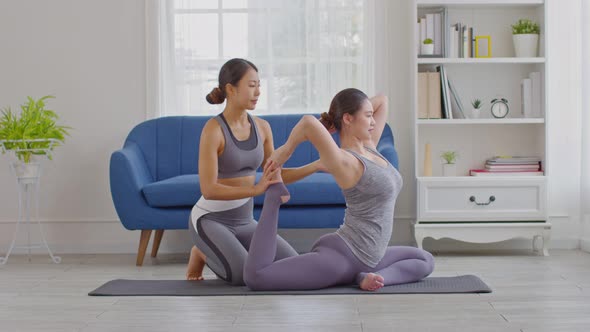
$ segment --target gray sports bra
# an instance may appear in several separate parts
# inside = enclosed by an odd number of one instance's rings
[[[255,175],[256,171],[261,165],[264,158],[264,151],[262,142],[254,119],[248,113],[248,119],[251,125],[250,135],[248,139],[240,142],[233,134],[226,120],[221,113],[215,117],[222,129],[225,139],[225,146],[223,151],[218,158],[218,178],[232,178]]]

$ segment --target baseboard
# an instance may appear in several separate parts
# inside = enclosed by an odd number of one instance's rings
[[[53,221],[42,223],[44,232],[50,248],[57,254],[109,254],[126,253],[133,254],[137,253],[140,235],[140,231],[128,231],[118,222],[108,220],[84,221]],[[532,247],[530,240],[523,240],[519,239],[490,244],[474,244],[445,239],[437,240],[427,239],[423,242],[425,249],[437,252],[472,252],[514,250],[528,250]],[[308,251],[315,240],[326,233],[335,229],[283,229],[278,232],[300,252]],[[185,230],[165,231],[159,253],[187,253],[193,244],[189,234]],[[409,217],[396,218],[394,226],[394,234],[390,245],[415,245],[412,223],[413,219]],[[5,254],[12,240],[15,228],[15,222],[0,223],[0,256]],[[549,249],[576,249],[580,247],[580,239],[552,236]],[[37,225],[32,223],[32,242],[37,244],[40,238]],[[26,234],[24,226],[19,233],[18,245],[26,244]],[[582,243],[583,249],[590,252],[590,239],[586,238]],[[34,249],[34,253],[46,253],[40,249]],[[23,249],[12,252],[16,254],[24,253]],[[151,242],[148,251],[151,251]]]

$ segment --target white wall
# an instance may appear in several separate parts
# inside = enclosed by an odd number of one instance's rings
[[[582,156],[582,169],[587,170],[590,165],[590,129],[590,114],[588,111],[590,108],[590,94],[587,92],[590,91],[590,63],[587,62],[582,65],[582,91],[587,93],[582,93],[582,144],[581,151],[587,151]],[[581,191],[582,189],[581,204],[581,212],[583,225],[581,234],[583,234],[581,244],[583,250],[590,252],[590,205],[586,203],[590,202],[590,172],[582,172]],[[582,48],[581,60],[590,58],[590,43],[587,41],[590,40],[590,1],[582,1],[581,21],[582,29],[582,35],[580,41]]]
[[[48,104],[61,115],[62,123],[74,128],[65,145],[55,151],[54,161],[47,162],[41,185],[40,215],[46,226],[50,243],[59,251],[84,251],[107,250],[110,245],[136,246],[137,235],[125,232],[119,223],[110,197],[108,175],[109,158],[112,151],[120,147],[130,129],[145,118],[144,4],[142,0],[48,0],[0,1],[0,43],[2,50],[0,57],[0,107],[10,106],[15,110],[29,96],[39,97],[49,93],[57,97]],[[7,166],[8,156],[0,156],[0,252],[4,253],[12,234],[17,214],[16,186]]]
[[[143,0],[20,0],[0,2],[0,44],[3,50],[0,57],[0,107],[9,106],[15,108],[28,96],[57,95],[49,104],[59,113],[64,124],[75,128],[65,145],[56,151],[54,160],[48,163],[42,180],[40,213],[51,247],[58,252],[90,253],[97,252],[136,252],[140,233],[123,230],[114,210],[109,192],[108,167],[111,152],[119,148],[132,127],[145,119],[145,46],[144,19],[145,5]],[[565,1],[548,0],[551,32],[547,37],[552,46],[550,54],[550,108],[556,115],[550,120],[551,142],[549,148],[549,212],[553,226],[553,247],[571,248],[579,246],[579,206],[580,150],[579,105],[575,105],[577,62],[572,60],[576,40],[562,37],[572,36],[579,0]],[[396,141],[406,185],[397,203],[394,242],[400,244],[412,244],[411,223],[415,213],[415,195],[411,118],[410,89],[407,82],[411,74],[411,60],[407,50],[414,46],[409,33],[411,0],[390,2],[388,10],[394,28],[385,36],[390,44],[382,60],[392,71],[377,80],[389,88],[381,89],[389,94],[393,111],[390,122],[396,133]],[[0,254],[4,253],[11,239],[17,214],[16,186],[7,166],[7,156],[0,156]],[[485,246],[459,244],[451,241],[426,241],[425,246],[432,249],[531,248],[528,241],[517,241]],[[186,252],[191,244],[185,231],[166,232],[161,248],[161,252]],[[311,237],[297,231],[285,232],[293,242],[308,244]]]

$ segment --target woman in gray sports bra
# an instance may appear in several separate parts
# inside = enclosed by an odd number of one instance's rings
[[[428,276],[434,270],[434,260],[431,254],[415,247],[399,246],[388,247],[393,227],[395,202],[402,186],[401,174],[375,149],[380,138],[387,118],[387,100],[383,95],[370,99],[362,92],[356,89],[347,89],[338,93],[333,99],[328,113],[323,113],[320,121],[310,116],[304,116],[293,129],[286,143],[272,154],[264,170],[278,169],[290,157],[298,144],[308,140],[319,150],[320,159],[342,189],[347,205],[343,224],[336,232],[322,236],[313,246],[311,252],[274,261],[274,253],[278,245],[276,240],[279,205],[289,200],[289,192],[283,183],[272,184],[268,188],[259,222],[251,242],[248,256],[244,269],[244,279],[247,286],[255,290],[316,289],[337,285],[355,283],[363,290],[374,291],[386,285],[413,282]],[[336,145],[328,130],[340,131],[341,148]]]
[[[265,171],[260,181],[255,184],[256,171],[272,153],[274,148],[271,129],[267,122],[249,115],[247,110],[254,110],[260,93],[260,82],[256,66],[245,59],[231,59],[222,66],[219,75],[219,84],[206,98],[210,104],[221,104],[227,99],[226,107],[222,113],[207,122],[201,134],[199,150],[199,175],[202,197],[193,209],[189,226],[195,245],[192,249],[187,272],[187,280],[201,280],[205,262],[217,276],[235,285],[243,285],[243,268],[251,238],[256,228],[256,223],[253,218],[253,197],[263,194],[269,185],[278,181],[273,180],[279,169]],[[286,183],[294,182],[317,171],[321,165],[319,161],[294,169],[283,169],[281,174]],[[278,259],[297,255],[296,251],[281,237],[275,236],[277,245],[272,255]],[[231,206],[231,208],[212,210],[211,206]],[[198,209],[201,213],[195,213]]]

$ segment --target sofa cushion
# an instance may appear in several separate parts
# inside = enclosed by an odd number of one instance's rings
[[[195,174],[189,175],[181,175],[164,180],[151,183],[146,185],[142,188],[142,192],[148,204],[152,207],[172,207],[193,206],[201,196],[199,180],[199,176]]]
[[[142,192],[148,204],[153,207],[174,207],[193,206],[201,195],[199,179],[199,175],[182,175],[164,180],[148,184],[143,187]],[[290,184],[287,186],[291,194],[291,198],[284,206],[318,205],[344,205],[345,201],[341,191],[330,174],[326,173],[315,173],[295,183]],[[264,199],[264,195],[260,195],[254,199],[255,205],[262,206]],[[260,179],[261,173],[257,173],[256,182]]]

